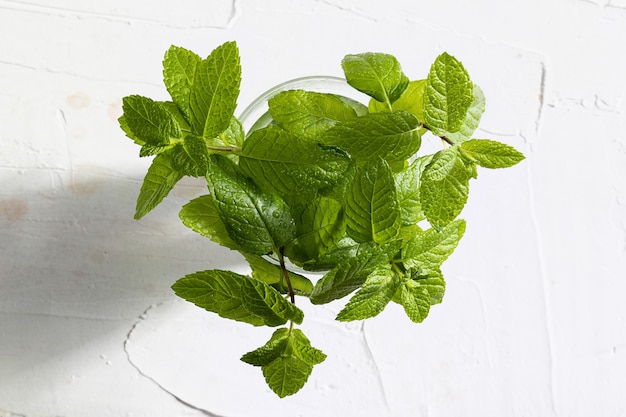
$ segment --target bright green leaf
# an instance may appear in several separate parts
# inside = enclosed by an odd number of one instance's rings
[[[451,147],[442,151],[437,152],[430,163],[424,171],[420,188],[420,197],[422,208],[430,224],[436,228],[440,228],[448,224],[460,214],[467,200],[469,191],[469,182],[472,172],[466,165],[460,156],[456,147]]]
[[[184,205],[179,214],[179,216],[185,226],[221,245],[234,250],[239,250],[240,248],[229,236],[225,227],[214,204],[214,199],[212,195],[205,195],[195,199]]]
[[[391,55],[380,53],[362,53],[353,55],[346,55],[342,61],[342,66],[347,82],[356,89],[372,97],[381,102],[386,103],[390,108],[392,103],[398,98],[407,87],[409,80],[402,71],[399,63],[396,58]]]
[[[284,129],[302,138],[317,139],[322,133],[340,122],[344,122],[356,118],[357,114],[354,108],[348,104],[340,97],[334,94],[320,93],[301,90],[288,90],[280,93],[270,99],[268,103],[270,113],[274,121]]]
[[[202,60],[198,55],[193,52],[183,48],[172,45],[165,54],[163,62],[163,75],[165,85],[171,97],[187,120],[190,120],[190,92],[194,81],[196,68]]]
[[[255,180],[263,189],[273,191],[282,195],[311,194],[322,188],[331,187],[341,179],[350,162],[348,155],[339,149],[323,145],[296,137],[291,133],[276,126],[269,126],[265,128],[254,131],[246,140],[239,158],[241,168],[247,175]]]
[[[397,111],[403,110],[410,113],[417,117],[419,121],[424,121],[423,108],[423,97],[426,84],[426,80],[417,80],[415,81],[411,81],[406,89],[402,94],[392,105],[390,110]],[[368,106],[370,112],[388,112],[389,108],[386,104],[374,99],[371,99]]]
[[[445,136],[454,143],[460,143],[470,139],[473,133],[478,127],[480,120],[485,109],[485,99],[484,94],[478,85],[474,85],[473,96],[473,100],[467,112],[465,120],[457,132],[446,132]]]
[[[402,255],[403,263],[406,268],[418,268],[422,271],[433,271],[438,270],[442,263],[453,253],[464,233],[465,229],[465,221],[461,219],[457,219],[439,230],[432,228],[425,231],[415,236],[415,238],[409,241],[402,250]]]
[[[473,85],[467,72],[460,61],[446,53],[444,53],[437,57],[430,70],[424,92],[424,120],[429,129],[438,136],[445,136],[448,132],[452,133],[458,131],[466,119],[466,115],[473,100]]]
[[[479,139],[472,139],[461,144],[460,148],[462,155],[479,165],[486,168],[503,168],[510,167],[518,163],[524,159],[524,155],[511,146],[493,140]]]
[[[229,271],[217,270],[207,270],[188,275],[178,280],[172,287],[176,295],[208,311],[216,313],[222,317],[251,324],[255,326],[278,326],[290,321],[300,324],[304,317],[302,311],[283,297],[279,292],[263,282],[250,277]]]
[[[383,160],[371,161],[359,171],[345,199],[344,209],[348,234],[358,242],[364,242],[373,241],[377,243],[382,243],[398,237],[401,225],[401,215],[395,185],[389,165]]]
[[[393,301],[403,306],[406,314],[413,322],[420,323],[428,316],[431,306],[440,303],[443,297],[445,290],[445,282],[439,270],[427,275],[421,275],[411,270],[407,274],[411,277],[398,287],[396,294],[393,296]]]
[[[283,294],[288,294],[288,285],[286,281],[282,270],[279,265],[270,262],[261,256],[255,255],[243,254],[252,269],[252,277],[268,284]],[[309,279],[301,275],[288,271],[290,282],[295,294],[308,296],[313,289],[313,285]]]
[[[421,139],[419,122],[415,116],[405,111],[384,113],[371,113],[341,124],[337,125],[326,132],[322,138],[323,142],[329,145],[337,146],[349,153],[352,158],[363,160],[373,160],[381,158],[391,162],[396,161],[403,161],[411,157],[420,149]]]
[[[423,157],[415,159],[407,168],[394,175],[394,179],[396,188],[398,203],[400,208],[402,221],[402,225],[412,225],[426,218],[421,207],[419,195],[419,191],[421,180],[421,176],[425,168],[431,160],[432,156],[428,155]]]
[[[145,177],[138,197],[136,206],[135,219],[139,219],[143,217],[155,207],[168,195],[170,191],[183,176],[181,173],[174,168],[169,154],[163,153],[155,157]]]
[[[191,117],[190,124],[195,134],[208,140],[213,138],[228,128],[235,110],[241,78],[241,69],[238,49],[235,42],[227,42],[216,48],[205,60],[197,64],[193,83],[191,87],[189,104]]]
[[[242,356],[241,360],[254,366],[260,366],[268,386],[281,398],[297,393],[304,386],[312,371],[314,366],[324,361],[327,357],[323,352],[311,346],[310,342],[301,330],[277,329],[269,341],[263,346]]]
[[[335,319],[339,321],[348,321],[361,320],[373,317],[380,313],[391,300],[402,281],[398,274],[389,268],[379,268],[370,274],[357,293],[352,297],[348,303],[339,313]]]

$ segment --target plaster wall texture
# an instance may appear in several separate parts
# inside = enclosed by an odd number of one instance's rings
[[[435,1],[393,0],[206,0],[154,1],[0,0],[0,417],[315,416],[626,416],[626,185],[626,3],[622,0]],[[308,316],[303,328],[314,344],[330,354],[300,393],[281,401],[266,388],[259,370],[239,361],[240,355],[265,343],[269,330],[230,323],[176,298],[169,287],[178,278],[197,270],[216,268],[246,269],[240,257],[187,230],[176,217],[182,203],[205,192],[200,181],[184,180],[161,206],[139,222],[133,220],[135,198],[150,160],[137,159],[137,149],[117,126],[122,97],[133,93],[165,99],[161,76],[162,53],[173,43],[205,55],[226,40],[237,40],[242,57],[243,75],[239,112],[256,96],[283,80],[309,75],[341,75],[340,60],[347,53],[378,51],[396,54],[410,78],[423,78],[435,57],[444,50],[459,58],[486,94],[487,108],[477,135],[506,142],[525,152],[527,159],[514,168],[496,172],[481,169],[462,217],[468,221],[468,230],[454,256],[443,265],[448,284],[446,296],[422,325],[412,324],[394,304],[372,321],[341,324],[332,320],[341,303],[315,309],[302,305]]]

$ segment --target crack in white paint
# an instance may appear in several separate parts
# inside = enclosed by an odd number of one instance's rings
[[[541,236],[541,230],[536,209],[536,203],[534,199],[532,170],[527,168],[527,180],[529,192],[529,211],[536,241],[540,277],[542,285],[543,301],[544,307],[546,339],[548,343],[549,371],[550,378],[549,383],[551,407],[554,415],[558,415],[558,404],[556,396],[555,388],[557,384],[556,379],[555,349],[554,344],[555,338],[551,322],[552,322],[550,294],[550,286],[544,252],[543,240]]]
[[[384,404],[386,409],[390,410],[389,405],[381,372],[379,368],[375,357],[369,345],[367,337],[365,330],[365,321],[363,321],[359,330],[363,340],[363,344],[365,348],[367,356],[372,362],[378,383],[378,385],[382,395]]]
[[[138,325],[145,320],[150,311],[164,304],[163,302],[151,305],[139,316],[137,321],[132,326],[128,332],[123,343],[123,348],[127,359],[131,366],[143,377],[150,381],[163,391],[176,400],[176,401],[192,410],[197,411],[208,417],[226,417],[210,412],[210,411],[194,405],[184,400],[175,394],[168,390],[155,379],[144,371],[136,364],[132,360],[128,347],[131,342],[130,340]]]
[[[353,15],[359,18],[361,18],[371,22],[378,22],[378,19],[367,14],[359,10],[354,7],[346,7],[332,2],[327,0],[316,0],[316,2],[335,8],[339,10]]]
[[[12,66],[37,72],[46,72],[53,75],[58,75],[90,81],[102,83],[121,84],[128,84],[133,86],[133,88],[139,85],[143,85],[153,87],[162,88],[162,84],[148,82],[144,80],[106,79],[94,77],[90,77],[85,75],[64,70],[47,67],[41,67],[23,64],[16,62],[0,60],[0,65]]]
[[[111,13],[97,12],[91,12],[68,7],[49,6],[35,3],[17,0],[0,0],[0,9],[53,16],[59,16],[63,17],[72,16],[84,19],[98,19],[113,22],[119,22],[127,24],[132,24],[137,23],[144,24],[157,25],[173,29],[229,29],[238,15],[238,8],[235,0],[230,0],[230,14],[223,25],[201,25],[203,24],[193,25],[188,24],[182,25],[174,24],[159,20],[127,16],[122,16]]]

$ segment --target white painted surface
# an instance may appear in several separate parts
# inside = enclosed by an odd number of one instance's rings
[[[626,416],[626,308],[623,300],[626,289],[626,3],[620,0],[440,1],[387,0],[270,0],[146,1],[0,0],[0,359],[0,416],[54,417],[255,416]],[[163,99],[160,61],[171,43],[205,54],[227,39],[239,42],[244,73],[240,109],[261,92],[286,79],[315,74],[341,75],[339,63],[344,54],[378,50],[396,55],[411,78],[423,77],[434,57],[444,49],[461,59],[488,99],[481,134],[512,144],[527,153],[527,160],[515,168],[496,172],[481,171],[463,216],[470,225],[461,245],[444,267],[449,286],[444,301],[422,325],[412,325],[394,305],[366,324],[341,325],[331,320],[339,305],[313,309],[306,305],[305,331],[329,356],[298,395],[280,401],[264,387],[260,371],[238,361],[239,355],[264,343],[269,330],[233,325],[176,299],[169,287],[179,277],[202,268],[245,268],[238,257],[183,228],[176,217],[181,204],[204,189],[198,181],[185,181],[167,202],[138,223],[132,219],[135,198],[147,165],[116,125],[122,96],[136,93]]]

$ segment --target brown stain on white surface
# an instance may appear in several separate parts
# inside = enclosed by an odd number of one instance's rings
[[[86,108],[91,104],[91,100],[89,96],[85,93],[81,92],[78,92],[73,94],[66,97],[66,104],[70,107],[77,110]]]
[[[28,210],[26,202],[22,200],[16,199],[9,199],[0,201],[0,215],[4,218],[10,221],[18,221],[24,218]]]

